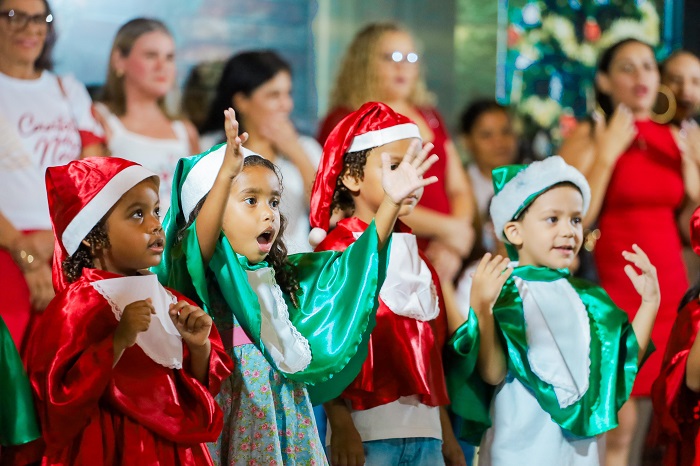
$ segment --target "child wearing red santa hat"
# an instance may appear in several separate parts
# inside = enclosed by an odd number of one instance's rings
[[[47,169],[46,180],[50,213],[56,241],[53,276],[57,296],[48,307],[30,345],[28,368],[46,445],[43,464],[55,465],[80,464],[105,465],[147,464],[160,465],[206,465],[212,463],[204,442],[215,440],[222,428],[222,414],[214,400],[222,382],[233,368],[210,317],[184,297],[159,285],[156,276],[143,271],[160,263],[165,241],[159,217],[158,177],[138,164],[117,158],[90,158]]]
[[[449,423],[444,406],[449,404],[441,354],[448,333],[446,312],[437,275],[417,246],[416,238],[404,224],[398,221],[392,239],[387,277],[380,291],[376,326],[370,338],[369,353],[360,373],[340,397],[323,404],[329,420],[330,433],[327,439],[333,464],[341,464],[444,464],[445,459],[454,464],[464,464],[465,460]],[[311,197],[311,242],[317,244],[316,250],[344,250],[356,240],[376,214],[381,198],[381,159],[386,153],[396,165],[406,151],[420,142],[418,127],[409,119],[381,103],[369,102],[337,124],[326,142]],[[411,213],[422,194],[421,189],[402,202],[398,217]],[[348,213],[327,236],[331,213]],[[429,142],[422,150],[427,154],[433,149]]]
[[[653,385],[652,394],[654,409],[660,428],[660,438],[666,449],[663,464],[667,466],[683,466],[700,465],[700,341],[697,337],[700,326],[700,281],[687,291],[679,306],[679,313],[673,326],[659,376]],[[695,253],[700,255],[700,207],[692,215],[690,226],[691,244]]]

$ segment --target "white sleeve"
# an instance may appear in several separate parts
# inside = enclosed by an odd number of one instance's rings
[[[323,150],[320,144],[313,138],[302,134],[299,138],[299,142],[302,147],[307,155],[311,164],[317,169],[321,159],[322,151]]]
[[[479,262],[475,262],[465,269],[463,273],[459,278],[455,290],[455,299],[457,302],[458,309],[462,317],[468,318],[469,314],[471,289],[472,285],[472,275],[475,271]]]
[[[75,120],[78,126],[79,131],[91,133],[100,138],[104,137],[104,132],[100,124],[94,118],[92,114],[92,101],[84,85],[71,75],[61,76],[61,83],[68,99]]]

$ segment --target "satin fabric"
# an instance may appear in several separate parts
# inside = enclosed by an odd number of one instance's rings
[[[617,426],[617,412],[629,397],[637,373],[639,347],[631,325],[625,313],[619,309],[599,286],[570,276],[567,270],[557,270],[541,267],[524,266],[514,268],[512,275],[505,284],[493,310],[495,321],[506,347],[508,371],[533,393],[542,409],[548,413],[554,422],[573,435],[581,437],[591,437],[607,431]],[[529,365],[527,355],[528,349],[522,301],[513,277],[519,277],[527,281],[541,281],[548,282],[564,279],[568,281],[582,300],[590,319],[591,331],[589,388],[579,400],[564,408],[560,407],[554,389],[535,375]],[[479,328],[470,319],[464,325],[475,331]],[[464,329],[461,333],[467,334],[469,329]]]
[[[700,328],[700,301],[696,298],[685,306],[679,313],[672,329],[659,377],[653,385],[652,394],[654,408],[660,427],[660,441],[667,446],[663,462],[664,466],[700,466],[700,394],[691,391],[686,384],[686,368],[689,354]]]
[[[388,262],[390,238],[380,252],[376,230],[373,224],[354,246],[344,253],[331,252],[298,254],[287,256],[300,285],[297,308],[285,293],[291,322],[308,341],[312,351],[312,361],[305,370],[292,374],[284,374],[290,379],[313,385],[307,388],[313,403],[318,404],[338,396],[356,376],[367,354],[368,336],[374,327],[378,293],[383,283]],[[226,312],[214,312],[214,316],[229,316],[214,322],[223,330],[233,329],[233,315],[249,337],[274,368],[274,361],[263,345],[260,338],[261,316],[257,297],[249,286],[244,266],[239,262],[239,258],[222,232],[209,265],[204,268],[194,223],[185,231],[180,231],[185,223],[181,203],[181,191],[189,173],[209,152],[180,160],[176,169],[171,206],[164,220],[166,242],[163,262],[155,269],[161,282],[189,296],[197,296],[204,308],[211,314],[213,307],[224,308]]]
[[[94,269],[84,269],[82,277],[56,296],[45,312],[40,326],[30,342],[29,366],[32,385],[47,447],[43,461],[45,465],[87,464],[94,465],[209,465],[211,460],[204,443],[216,440],[222,428],[223,414],[214,399],[224,379],[230,375],[233,363],[225,353],[216,329],[212,328],[208,378],[205,385],[198,382],[186,369],[174,370],[155,363],[136,345],[126,349],[113,369],[113,336],[118,323],[109,304],[90,284],[94,281],[120,277],[116,274]],[[184,367],[189,369],[189,352],[184,345]],[[175,292],[177,299],[187,299]]]
[[[21,360],[12,338],[1,316],[0,318],[0,392],[2,396],[0,400],[0,444],[5,446],[25,444],[40,437],[40,432],[35,411],[29,382]]]
[[[319,404],[338,396],[356,376],[367,354],[367,346],[370,333],[374,327],[378,293],[385,275],[384,271],[388,262],[388,246],[378,253],[377,233],[373,223],[364,236],[358,240],[355,247],[344,253],[332,252],[295,254],[288,257],[301,287],[298,308],[285,293],[291,323],[307,339],[311,349],[312,360],[304,370],[292,374],[280,372],[289,379],[316,386],[307,387],[313,404]],[[173,250],[173,261],[168,283],[175,288],[193,285],[205,308],[211,310],[212,306],[225,306],[231,313],[213,312],[216,324],[224,330],[232,328],[234,315],[251,340],[263,353],[270,364],[276,367],[274,360],[265,347],[260,336],[261,314],[257,296],[249,286],[246,269],[267,267],[267,263],[249,264],[245,258],[236,254],[222,233],[208,268],[204,270],[194,223],[187,231],[182,241]]]
[[[447,335],[446,314],[439,285],[439,280],[433,268],[428,265],[439,297],[440,312],[435,320],[421,321],[393,313],[380,298],[376,318],[377,324],[370,337],[367,357],[358,376],[340,396],[350,401],[353,409],[364,410],[389,403],[403,396],[417,395],[421,403],[430,406],[440,406],[449,404],[443,371],[442,351]],[[317,247],[317,251],[329,250],[343,251],[355,242],[355,232],[363,232],[368,228],[368,224],[355,217],[342,220]],[[410,234],[410,229],[398,222],[396,230]],[[420,254],[425,263],[429,264],[426,258]]]
[[[448,393],[451,401],[450,410],[459,416],[461,424],[460,437],[472,445],[478,446],[484,433],[492,424],[490,414],[490,404],[495,387],[483,381],[476,367],[478,356],[480,339],[478,323],[478,318],[470,307],[467,321],[458,328],[447,343],[444,359]]]

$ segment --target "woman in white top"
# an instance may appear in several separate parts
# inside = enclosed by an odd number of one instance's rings
[[[289,221],[285,233],[285,239],[289,253],[311,251],[308,241],[309,228],[309,196],[322,150],[319,144],[311,137],[299,135],[290,119],[293,106],[291,69],[288,63],[273,51],[250,51],[237,54],[228,60],[224,68],[207,119],[200,129],[203,139],[213,143],[223,142],[224,110],[232,106],[243,131],[248,132],[247,148],[271,161],[278,166],[282,174],[285,193],[281,209]]]
[[[58,165],[89,155],[100,155],[104,153],[102,129],[91,116],[91,100],[84,86],[73,78],[59,77],[51,72],[51,49],[55,39],[52,15],[47,0],[0,0],[0,187],[0,284],[2,304],[0,315],[7,325],[17,346],[21,348],[28,337],[32,313],[42,312],[54,294],[51,278],[51,261],[54,245],[43,175],[48,167]]]
[[[160,211],[163,216],[170,204],[171,184],[176,164],[179,159],[199,152],[198,133],[189,121],[176,118],[169,114],[165,105],[165,98],[174,86],[176,73],[175,60],[175,45],[171,34],[163,23],[155,19],[137,18],[126,23],[119,29],[113,43],[109,67],[101,103],[95,107],[105,129],[108,145],[112,155],[134,161],[160,175]]]

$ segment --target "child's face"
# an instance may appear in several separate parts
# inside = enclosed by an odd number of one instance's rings
[[[223,230],[232,247],[237,253],[245,256],[250,263],[257,263],[264,260],[271,250],[279,232],[280,226],[280,218],[279,205],[281,197],[281,188],[279,180],[276,174],[268,168],[263,166],[245,166],[242,171],[235,179],[232,185],[223,221]]]
[[[370,151],[364,169],[364,175],[362,181],[348,176],[343,178],[343,182],[354,195],[355,211],[355,216],[368,223],[373,219],[385,195],[382,183],[382,165],[381,154],[385,152],[391,155],[392,170],[400,163],[414,139],[405,139],[378,146]],[[423,189],[421,188],[403,202],[399,212],[399,217],[410,214],[422,196]]]
[[[102,256],[104,270],[123,275],[135,275],[140,270],[158,265],[161,261],[164,245],[164,235],[159,216],[159,206],[158,185],[154,180],[149,178],[141,182],[125,193],[115,205],[106,220],[106,229],[109,240],[110,246],[103,251]]]
[[[563,185],[551,189],[542,194],[533,202],[520,220],[506,223],[505,232],[510,242],[518,248],[520,265],[546,266],[552,268],[567,268],[571,266],[582,244],[582,219],[583,199],[581,194],[575,187]]]

